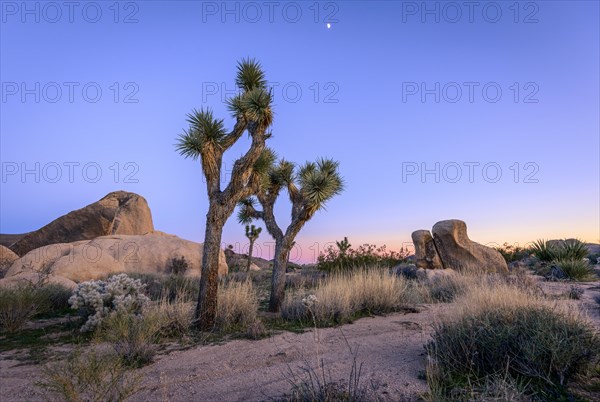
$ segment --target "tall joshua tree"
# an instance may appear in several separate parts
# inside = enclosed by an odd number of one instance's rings
[[[256,227],[253,225],[245,225],[245,234],[249,241],[249,248],[247,262],[246,272],[250,271],[251,262],[254,242],[258,239],[259,236],[262,231],[262,227]]]
[[[241,201],[237,219],[242,223],[247,223],[255,219],[263,220],[268,232],[275,240],[275,252],[272,277],[269,310],[275,312],[279,310],[284,297],[285,281],[285,274],[291,249],[295,238],[306,222],[310,220],[316,212],[324,207],[326,202],[343,191],[343,181],[338,171],[339,163],[330,159],[320,159],[316,162],[307,162],[298,169],[290,162],[283,160],[276,166],[272,167],[268,176],[264,178],[261,188],[257,190],[256,196],[263,210],[256,210],[256,200],[251,197]],[[274,205],[281,191],[285,187],[292,205],[291,222],[284,232],[277,223],[274,214]]]
[[[241,92],[227,101],[229,110],[236,122],[231,132],[226,130],[222,119],[216,119],[210,109],[193,110],[187,117],[188,127],[178,138],[176,146],[177,151],[186,158],[200,159],[203,173],[206,179],[209,207],[207,212],[199,295],[195,314],[197,325],[200,330],[211,330],[214,326],[217,304],[219,254],[223,227],[239,201],[251,195],[260,187],[265,170],[273,161],[267,158],[272,154],[265,151],[265,141],[272,135],[267,131],[272,122],[272,94],[267,88],[267,83],[261,66],[256,60],[245,59],[238,63],[236,83]],[[234,163],[230,181],[223,190],[221,186],[221,171],[223,154],[235,144],[246,130],[251,138],[251,144],[247,152]]]

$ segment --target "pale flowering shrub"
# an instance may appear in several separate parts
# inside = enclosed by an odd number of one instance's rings
[[[142,311],[143,307],[149,302],[149,298],[144,294],[144,289],[145,285],[138,279],[129,278],[126,274],[121,274],[110,277],[107,281],[97,280],[88,281],[80,283],[69,300],[71,308],[79,310],[82,315],[88,319],[81,328],[81,332],[91,331],[98,327],[102,320],[114,312],[130,313],[139,315]]]

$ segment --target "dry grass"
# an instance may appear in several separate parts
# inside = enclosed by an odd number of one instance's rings
[[[381,270],[368,270],[334,275],[320,282],[314,290],[309,294],[307,290],[300,290],[293,292],[288,292],[281,309],[281,314],[284,319],[310,322],[314,319],[318,325],[328,325],[347,322],[359,314],[380,314],[412,307],[422,300],[422,293],[418,290],[418,285],[406,279]]]
[[[218,304],[215,328],[219,332],[223,333],[227,332],[246,331],[250,326],[254,326],[258,320],[257,315],[259,305],[257,296],[251,281],[240,282],[230,281],[222,284],[219,288]]]

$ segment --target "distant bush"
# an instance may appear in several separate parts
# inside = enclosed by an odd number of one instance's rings
[[[106,401],[121,402],[140,391],[141,376],[129,373],[118,357],[114,355],[101,355],[94,351],[84,354],[77,349],[66,361],[45,366],[42,371],[42,379],[35,384],[66,401],[74,402],[84,401],[97,402]]]
[[[398,252],[394,251],[388,251],[385,245],[379,247],[369,244],[365,244],[358,247],[358,249],[353,249],[345,237],[344,240],[336,243],[336,247],[330,246],[318,257],[318,269],[333,272],[345,271],[360,268],[379,266],[379,267],[390,268],[395,265],[406,260],[409,254],[403,247]]]
[[[187,261],[184,256],[182,256],[178,258],[176,257],[172,258],[171,262],[170,271],[172,274],[180,276],[184,275],[187,271],[189,267],[189,265]]]
[[[454,301],[458,297],[465,294],[468,290],[470,285],[474,282],[470,281],[469,278],[459,274],[452,274],[454,275],[435,276],[425,281],[425,285],[429,292],[429,296],[433,302],[449,303]]]
[[[428,357],[427,378],[434,400],[481,400],[475,397],[488,392],[490,381],[502,377],[505,383],[513,384],[519,392],[548,400],[555,400],[562,393],[569,380],[579,375],[583,375],[590,366],[597,363],[600,356],[600,339],[592,327],[573,311],[560,310],[530,294],[508,286],[499,285],[494,287],[481,287],[471,291],[457,301],[457,313],[434,325],[432,340],[426,346]]]
[[[519,261],[527,257],[531,254],[531,249],[513,245],[508,244],[510,243],[505,243],[500,247],[494,247],[505,259],[508,264],[515,261]]]
[[[71,307],[78,310],[83,317],[87,319],[81,329],[82,332],[94,330],[102,321],[106,317],[113,312],[119,311],[134,314],[140,314],[144,305],[149,302],[148,297],[143,294],[144,286],[139,279],[134,279],[130,278],[125,274],[111,276],[107,281],[88,281],[79,284],[74,293],[69,300]]]

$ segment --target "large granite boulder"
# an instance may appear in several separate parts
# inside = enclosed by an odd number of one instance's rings
[[[415,249],[415,264],[417,268],[430,269],[443,269],[443,266],[439,256],[431,233],[427,230],[417,230],[412,233],[412,239]]]
[[[467,234],[467,227],[465,222],[460,220],[445,220],[435,224],[432,230],[434,242],[438,253],[444,268],[449,268],[461,271],[472,272],[491,272],[508,273],[508,268],[506,261],[498,251],[470,240]]]
[[[18,255],[8,248],[0,244],[0,278],[4,277],[6,272],[19,257]]]
[[[176,236],[158,232],[141,235],[114,235],[98,237],[92,240],[53,244],[33,250],[14,262],[4,279],[0,280],[0,285],[17,279],[21,276],[46,271],[53,278],[62,278],[75,282],[97,279],[121,272],[129,273],[170,274],[174,258],[184,257],[188,267],[184,274],[189,277],[199,277],[201,273],[202,244],[182,239]],[[221,251],[219,262],[219,275],[225,275],[228,271],[224,253]]]
[[[45,226],[24,236],[9,247],[18,255],[23,256],[32,250],[48,245],[60,243],[69,243],[84,240],[90,240],[100,236],[113,235],[141,235],[154,230],[151,212],[145,199],[138,194],[122,191],[117,191],[108,194],[100,200],[85,207],[71,212],[56,219]]]

